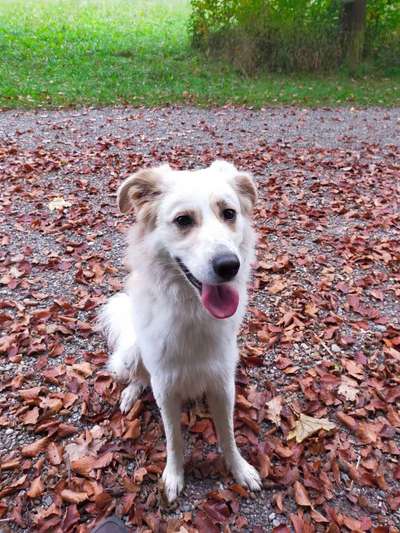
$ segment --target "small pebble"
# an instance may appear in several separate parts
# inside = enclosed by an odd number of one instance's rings
[[[50,506],[51,505],[53,500],[52,499],[49,495],[47,495],[43,497],[43,502],[46,506]]]
[[[331,347],[332,352],[337,353],[341,352],[341,348],[336,344],[332,344]]]

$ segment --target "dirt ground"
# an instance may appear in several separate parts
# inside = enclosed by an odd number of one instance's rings
[[[122,108],[0,113],[0,531],[87,532],[103,517],[115,513],[134,531],[244,531],[286,533],[365,531],[388,533],[400,532],[400,109],[202,109],[173,107],[161,109]],[[96,312],[107,296],[119,290],[123,279],[124,234],[133,218],[116,213],[115,190],[122,179],[139,168],[166,162],[180,169],[206,165],[218,158],[228,159],[257,176],[259,200],[255,218],[258,231],[258,260],[251,287],[251,302],[240,340],[242,357],[237,377],[236,437],[241,450],[261,471],[265,489],[252,495],[234,483],[222,464],[206,406],[200,401],[186,407],[182,416],[186,442],[186,487],[176,506],[167,509],[160,499],[158,482],[165,460],[163,429],[151,392],[147,391],[125,417],[118,411],[119,388],[104,369],[108,348],[95,326]],[[322,417],[332,425],[320,430]],[[304,415],[311,417],[303,428]]]

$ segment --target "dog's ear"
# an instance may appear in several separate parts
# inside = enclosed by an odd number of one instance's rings
[[[221,173],[226,176],[233,186],[237,193],[243,210],[247,215],[251,215],[253,209],[257,199],[257,191],[256,186],[251,174],[246,172],[243,172],[237,169],[234,164],[223,160],[215,160],[210,167],[211,170]]]
[[[138,211],[147,204],[153,202],[157,197],[161,195],[161,176],[157,169],[143,169],[125,179],[118,189],[117,194],[117,203],[119,208],[122,213],[127,213],[133,208]]]
[[[257,200],[257,189],[254,181],[250,173],[242,172],[238,171],[234,178],[234,186],[239,197],[240,202],[243,210],[246,214],[250,215],[251,214]]]

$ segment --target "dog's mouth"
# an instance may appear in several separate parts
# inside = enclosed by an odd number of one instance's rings
[[[179,258],[175,258],[176,261],[179,267],[187,279],[196,289],[199,293],[202,303],[205,308],[214,318],[221,319],[229,318],[236,312],[239,302],[239,296],[237,290],[225,283],[214,285],[202,283],[196,278]]]
[[[175,258],[177,263],[184,274],[189,281],[200,293],[201,295],[202,289],[202,284],[190,271],[186,266],[179,258]]]

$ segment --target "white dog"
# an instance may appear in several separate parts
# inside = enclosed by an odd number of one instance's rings
[[[232,164],[217,160],[209,168],[192,171],[176,171],[167,166],[142,170],[127,178],[118,189],[118,205],[123,214],[135,208],[137,222],[129,235],[128,265],[131,271],[124,291],[111,298],[102,311],[101,319],[114,351],[109,360],[109,368],[119,380],[129,383],[121,395],[121,410],[126,413],[146,385],[150,383],[164,423],[167,445],[167,463],[162,476],[166,498],[173,502],[184,486],[183,447],[180,424],[181,404],[183,400],[198,397],[205,393],[214,421],[220,445],[228,467],[237,481],[255,491],[262,485],[257,471],[241,455],[234,440],[233,415],[235,396],[235,371],[238,360],[237,335],[247,302],[247,284],[254,253],[254,233],[250,221],[253,206],[256,200],[256,190],[251,176],[236,169]]]

